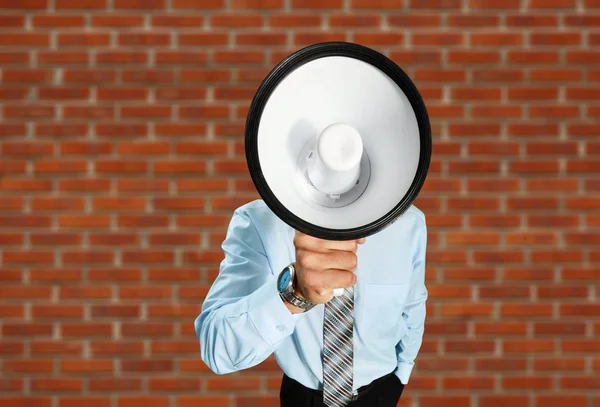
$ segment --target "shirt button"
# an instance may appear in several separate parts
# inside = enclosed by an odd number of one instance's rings
[[[285,326],[281,325],[277,325],[276,328],[279,332],[281,332],[285,331]]]

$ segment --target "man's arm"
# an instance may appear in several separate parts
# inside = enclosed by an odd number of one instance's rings
[[[407,327],[407,332],[400,342],[396,346],[398,365],[396,374],[403,384],[407,384],[423,340],[425,318],[426,316],[426,302],[428,294],[425,284],[425,268],[427,237],[427,230],[425,221],[423,217],[417,236],[418,241],[413,261],[413,274],[411,278],[411,286],[407,302],[403,314]]]
[[[200,343],[201,357],[211,370],[218,374],[224,374],[252,367],[259,364],[272,354],[280,342],[293,332],[296,320],[303,314],[292,314],[280,297],[276,285],[276,276],[273,276],[260,237],[248,214],[238,209],[234,213],[222,246],[225,258],[220,265],[219,273],[208,294],[200,314],[195,321],[195,330]]]

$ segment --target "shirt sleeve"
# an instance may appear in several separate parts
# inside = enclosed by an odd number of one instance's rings
[[[426,302],[428,294],[425,284],[425,268],[427,237],[427,230],[424,218],[417,234],[418,244],[417,242],[413,263],[413,272],[408,299],[403,314],[407,327],[407,331],[405,335],[396,346],[397,354],[397,367],[396,374],[403,384],[407,384],[415,364],[415,360],[422,344],[424,331],[424,326],[426,315]]]
[[[245,211],[238,209],[234,213],[222,246],[224,257],[220,265],[219,273],[208,293],[199,316],[195,319],[195,331],[200,344],[201,358],[215,374],[224,374],[249,368],[259,364],[275,351],[279,343],[293,332],[297,321],[305,314],[292,314],[279,296],[276,283],[277,276],[272,273],[261,239],[251,219]]]

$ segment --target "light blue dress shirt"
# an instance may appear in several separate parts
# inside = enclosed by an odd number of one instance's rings
[[[279,296],[276,285],[277,277],[281,270],[295,260],[294,230],[281,221],[261,200],[255,200],[240,207],[234,212],[222,248],[225,254],[219,272],[195,321],[195,329],[200,345],[201,358],[214,373],[225,374],[256,366],[272,354],[285,374],[311,389],[322,389],[322,361],[324,304],[319,305],[304,313],[294,314],[289,311]],[[402,216],[382,231],[366,238],[366,242],[358,247],[357,282],[355,286],[354,333],[354,390],[382,376],[394,371],[402,383],[407,384],[423,339],[427,293],[424,276],[427,238],[425,215],[412,205]]]

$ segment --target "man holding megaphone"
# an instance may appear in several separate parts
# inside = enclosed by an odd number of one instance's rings
[[[280,393],[281,407],[395,407],[410,377],[423,339],[426,310],[425,264],[427,233],[425,215],[412,204],[423,184],[430,163],[431,137],[427,112],[416,88],[398,66],[370,48],[348,43],[322,43],[302,49],[280,63],[261,84],[249,110],[246,129],[246,155],[253,182],[262,198],[241,206],[234,212],[223,243],[224,259],[195,324],[203,361],[218,375],[253,368],[273,354],[284,373]]]
[[[280,395],[282,407],[342,406],[395,407],[413,368],[423,338],[427,293],[424,276],[425,265],[426,231],[424,216],[416,207],[412,207],[399,219],[384,230],[365,239],[331,241],[317,238],[295,231],[277,218],[263,202],[258,199],[235,210],[223,246],[225,255],[219,274],[209,292],[195,325],[201,348],[201,357],[213,372],[223,374],[239,371],[258,365],[273,353],[284,372]],[[342,295],[334,297],[334,289],[345,289]]]

